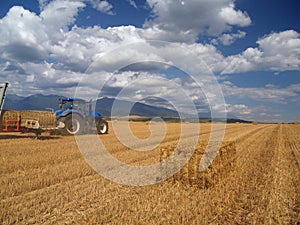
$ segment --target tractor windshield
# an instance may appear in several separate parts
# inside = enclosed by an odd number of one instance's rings
[[[62,103],[61,108],[62,111],[65,111],[69,109],[72,109],[73,104],[74,103],[70,101],[66,101]]]
[[[79,111],[81,114],[85,115],[86,113],[87,108],[86,103],[84,100],[62,100],[61,104],[60,105],[60,109],[63,111],[71,110],[70,109]]]
[[[71,109],[76,110],[83,112],[87,111],[86,110],[86,103],[83,101],[76,100],[72,101],[63,101],[61,106],[61,110],[64,111]]]
[[[86,103],[83,101],[73,101],[73,109],[77,110],[83,113],[84,112],[86,111]]]

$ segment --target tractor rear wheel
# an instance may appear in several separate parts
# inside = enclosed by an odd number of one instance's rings
[[[84,129],[84,123],[81,117],[73,114],[74,115],[68,115],[65,119],[64,121],[65,125],[65,133],[68,135],[73,135],[82,134]]]
[[[108,125],[107,121],[104,120],[104,119],[100,119],[96,121],[96,125],[98,134],[107,134],[108,132]]]

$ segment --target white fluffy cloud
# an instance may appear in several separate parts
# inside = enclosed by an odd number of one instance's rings
[[[5,59],[11,59],[19,61],[36,61],[41,59],[46,56],[47,52],[46,47],[48,40],[48,35],[45,31],[44,26],[42,23],[42,19],[33,13],[23,9],[23,7],[17,6],[11,8],[7,15],[0,22],[0,45],[2,54],[1,57]]]
[[[265,56],[267,57],[271,57],[279,54],[285,56],[297,56],[299,59],[300,49],[300,34],[297,32],[293,30],[289,30],[277,33],[273,33],[262,38],[257,41],[261,50],[263,51]]]
[[[143,42],[150,37],[158,36],[165,36],[169,41],[172,37],[175,42],[173,49],[168,49],[156,53],[163,55],[170,54],[176,61],[181,62],[183,58],[186,66],[192,72],[199,70],[199,62],[205,62],[213,72],[232,73],[256,70],[269,70],[278,71],[299,69],[299,33],[291,30],[279,33],[275,33],[258,40],[259,48],[249,48],[239,55],[230,56],[226,58],[212,45],[205,45],[198,43],[193,43],[192,32],[184,22],[177,22],[175,20],[173,25],[177,24],[178,28],[187,27],[180,32],[175,36],[170,32],[159,29],[159,20],[166,21],[165,26],[168,26],[169,17],[165,18],[161,14],[161,9],[170,10],[170,17],[174,9],[168,9],[170,1],[159,2],[148,0],[159,18],[151,21],[157,25],[150,28],[142,29],[131,26],[116,27],[105,29],[96,26],[92,28],[79,28],[73,25],[79,10],[85,6],[84,2],[76,1],[55,0],[45,5],[47,1],[40,1],[43,6],[43,10],[39,16],[18,6],[11,8],[7,16],[0,20],[0,45],[2,49],[2,58],[20,61],[42,61],[47,60],[60,62],[66,69],[78,71],[84,71],[93,60],[94,57],[122,45],[135,42]],[[233,10],[233,4],[229,1],[217,1],[213,3],[201,3],[202,7],[210,8],[214,5],[217,9],[230,8]],[[243,37],[245,33],[241,31],[235,34],[224,34],[220,36],[218,40],[224,44],[230,44],[234,39]],[[192,1],[184,4],[180,4],[180,7],[188,7],[195,6],[196,2]],[[180,38],[190,38],[189,44],[179,43]],[[236,24],[243,25],[247,24],[240,23],[238,19]],[[136,57],[142,53],[137,51]],[[238,11],[237,15],[244,15]],[[198,27],[193,24],[190,27]],[[174,3],[175,8],[179,7]],[[160,55],[155,58],[162,58]],[[70,26],[74,27],[70,30]]]
[[[257,41],[258,48],[249,48],[245,50],[242,54],[231,56],[226,58],[226,63],[223,73],[235,73],[251,71],[281,71],[296,70],[300,70],[300,34],[293,30],[289,30],[277,33],[273,33],[262,38]]]
[[[235,103],[240,101],[240,104],[226,104],[227,112],[229,117],[233,117],[242,118],[246,120],[254,121],[254,120],[271,122],[286,121],[291,122],[297,120],[297,114],[292,116],[291,115],[293,111],[299,109],[300,95],[300,83],[294,84],[284,87],[278,87],[272,84],[269,84],[264,87],[260,87],[242,88],[235,85],[230,82],[226,81],[221,84],[223,92],[226,98],[226,99],[230,99],[229,103],[233,98]],[[290,114],[289,118],[283,115],[285,110],[289,110]]]
[[[112,10],[113,8],[112,3],[111,5],[108,1],[104,0],[87,0],[87,2],[90,2],[93,8],[94,8],[99,11],[103,13],[105,13],[109,15],[113,15],[114,14]]]
[[[244,38],[246,36],[246,32],[240,31],[236,32],[238,33],[229,33],[223,34],[219,37],[217,38],[212,40],[211,42],[216,45],[220,43],[226,46],[230,45],[236,41],[238,39]]]
[[[273,85],[266,85],[265,87],[261,88],[242,88],[235,85],[230,82],[227,81],[222,84],[222,89],[224,93],[227,97],[233,97],[243,99],[249,99],[260,102],[268,102],[281,104],[285,104],[290,101],[297,102],[299,102],[300,98],[299,99],[300,89],[300,84],[296,84],[283,88],[279,88]]]
[[[251,114],[252,111],[251,110],[249,107],[243,104],[226,104],[226,109],[228,114],[234,114],[236,116],[242,116]]]
[[[91,4],[92,7],[100,12],[105,13],[111,15],[113,15],[114,14],[112,10],[113,8],[112,4],[105,0],[73,0],[74,3],[75,2],[80,2],[84,3]],[[54,1],[52,0],[38,0],[40,9],[40,11],[42,11],[44,10],[46,6],[48,6],[51,1]],[[56,0],[56,2],[63,2],[64,0],[59,0],[59,1]],[[73,1],[69,1],[70,3]],[[69,0],[66,0],[64,1],[67,1]]]
[[[59,44],[59,41],[63,40],[68,30],[68,26],[73,24],[79,9],[86,6],[82,3],[77,1],[62,1],[56,0],[51,2],[47,5],[43,6],[43,10],[39,16],[27,10],[20,6],[16,6],[12,7],[4,18],[0,20],[0,45],[2,52],[2,58],[15,60],[18,61],[40,61],[46,58],[50,52],[49,51],[52,47]]]
[[[63,38],[64,32],[68,32],[68,26],[74,24],[77,15],[80,8],[84,8],[86,5],[83,3],[79,1],[58,0],[54,0],[44,7],[44,10],[41,12],[39,17],[42,19],[42,23],[45,27],[44,30],[47,31],[48,35],[51,36],[51,40],[53,40],[57,41],[62,38]]]
[[[251,20],[247,14],[248,13],[243,12],[239,10],[235,10],[235,7],[233,3],[231,3],[227,6],[220,9],[222,10],[219,12],[220,17],[228,24],[231,25],[235,25],[243,27],[248,26],[251,24]]]
[[[77,71],[84,71],[93,60],[97,56],[123,45],[136,42],[145,42],[149,36],[162,35],[161,30],[145,29],[136,28],[132,26],[125,26],[103,29],[99,27],[87,28],[83,29],[73,25],[79,10],[85,6],[83,2],[73,1],[55,0],[43,6],[44,11],[37,15],[21,7],[15,6],[9,12],[0,22],[0,45],[2,52],[2,59],[10,60],[14,60],[18,62],[31,61],[42,61],[58,62],[57,68]],[[191,37],[190,44],[177,42],[173,43],[171,48],[163,48],[156,50],[156,56],[151,58],[158,60],[162,58],[171,57],[174,63],[182,64],[183,67],[191,73],[195,73],[203,68],[203,62],[214,72],[232,73],[255,70],[272,70],[277,71],[299,69],[299,34],[294,31],[287,31],[279,33],[275,33],[258,40],[259,48],[249,48],[241,54],[232,56],[226,58],[212,45],[204,45],[200,43],[193,43]],[[234,39],[244,36],[244,32],[241,31],[236,34],[223,35],[218,39],[225,44],[229,44]],[[127,54],[120,54],[119,59],[122,60],[132,57]],[[183,32],[178,34],[173,38],[189,37]],[[132,53],[138,59],[143,50]],[[163,35],[172,35],[172,33],[165,32]],[[189,3],[185,3],[183,7],[189,7]],[[226,5],[229,1],[221,1]],[[207,7],[211,7],[210,2]],[[157,6],[154,6],[154,12]],[[70,30],[70,26],[74,27]]]
[[[230,0],[201,1],[197,0],[182,1],[166,0],[147,0],[148,3],[152,10],[153,18],[147,21],[144,26],[151,30],[161,30],[163,40],[165,37],[164,32],[172,33],[173,35],[184,33],[187,37],[187,41],[192,38],[197,39],[198,34],[205,34],[217,36],[224,32],[231,30],[232,26],[237,26],[242,27],[251,25],[251,20],[247,13],[235,9],[234,1]],[[184,36],[182,36],[182,41],[185,41]]]

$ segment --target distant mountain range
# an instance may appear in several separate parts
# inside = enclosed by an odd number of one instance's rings
[[[47,108],[51,108],[55,110],[58,109],[59,102],[58,101],[59,96],[55,95],[47,95],[37,94],[26,97],[19,96],[17,95],[7,94],[4,104],[4,109],[19,110],[47,110]]]
[[[25,97],[20,96],[11,94],[7,94],[4,105],[4,109],[17,110],[43,110],[41,111],[50,110],[57,110],[59,107],[59,103],[58,98],[62,96],[54,95],[47,95],[37,94]],[[179,116],[177,111],[163,107],[148,105],[143,103],[137,102],[133,106],[129,114],[130,116],[151,117],[179,118]],[[116,111],[117,116],[123,117],[124,116],[128,116],[126,109],[132,103],[128,101],[121,100],[117,100],[113,98],[105,98],[97,99],[96,106],[96,111],[105,116],[110,116],[114,102],[119,106]],[[203,114],[199,114],[200,121],[207,122],[211,122],[210,113],[205,113]],[[226,121],[231,123],[238,122],[252,122],[239,119],[231,118],[227,118]],[[225,121],[221,118],[213,121]],[[187,113],[185,116],[188,117]],[[152,103],[155,104],[155,102]]]
[[[4,109],[19,110],[57,110],[59,107],[59,103],[58,98],[62,96],[54,95],[47,95],[37,94],[26,97],[16,95],[8,94],[6,97],[4,105]],[[158,116],[165,117],[178,117],[178,113],[174,110],[169,109],[161,107],[152,106],[142,103],[138,102],[135,103],[130,112],[130,115],[142,116],[147,117],[154,117]],[[112,108],[114,102],[118,102],[117,116],[127,116],[126,107],[132,103],[122,100],[117,100],[113,98],[102,98],[97,100],[96,105],[96,111],[105,116],[110,116]]]

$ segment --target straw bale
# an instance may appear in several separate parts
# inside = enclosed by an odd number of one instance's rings
[[[23,110],[25,111],[20,111],[21,122],[21,126],[25,126],[26,120],[37,120],[39,123],[41,127],[46,128],[51,127],[55,127],[56,123],[56,118],[55,113],[46,111],[27,110]]]
[[[205,151],[207,143],[201,143],[195,150],[193,155],[189,161],[178,173],[174,174],[171,180],[174,182],[178,182],[184,185],[189,186],[194,186],[200,188],[207,188],[211,187],[215,185],[227,177],[233,172],[235,167],[236,153],[236,149],[235,142],[224,142],[221,147],[218,153],[211,166],[210,166],[204,171],[199,171],[199,167],[200,161]],[[173,150],[167,149],[162,149],[161,154],[161,160],[166,158]],[[167,166],[164,168],[168,168],[168,164]]]
[[[19,120],[20,122],[20,127],[25,126],[26,122],[26,120],[36,120],[39,122],[40,126],[44,128],[48,128],[55,127],[56,125],[56,118],[55,113],[46,111],[26,110],[21,111],[11,110],[3,110],[2,113],[0,120],[0,127],[2,128],[4,127],[7,120]]]
[[[15,110],[3,110],[1,115],[0,122],[0,127],[2,128],[4,127],[7,120],[20,120],[20,112]]]

